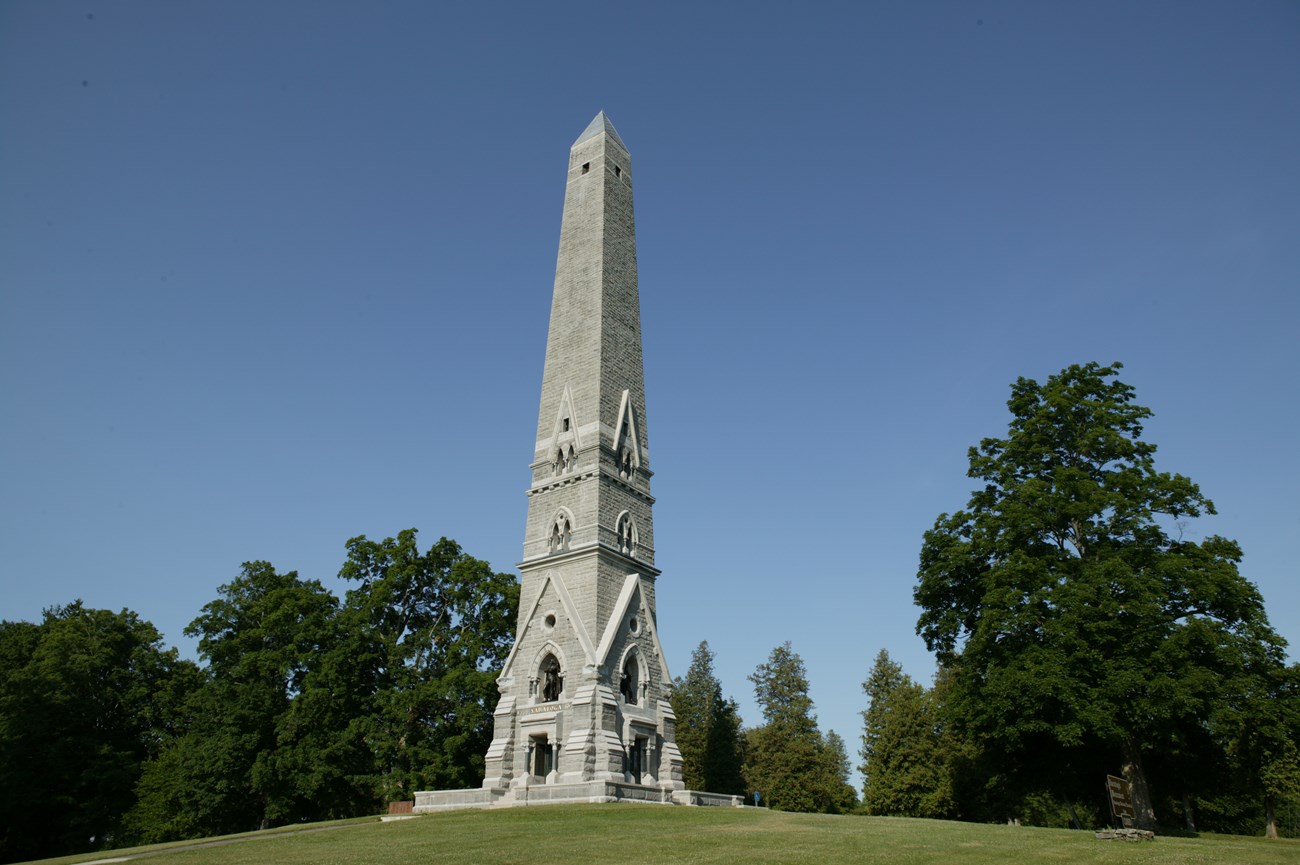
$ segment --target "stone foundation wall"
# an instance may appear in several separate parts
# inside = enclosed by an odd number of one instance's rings
[[[575,783],[534,784],[506,789],[450,790],[416,792],[413,812],[417,814],[432,813],[474,808],[517,807],[532,805],[623,802],[703,807],[744,807],[745,803],[742,796],[685,790],[666,790],[660,787],[612,781],[590,781]]]

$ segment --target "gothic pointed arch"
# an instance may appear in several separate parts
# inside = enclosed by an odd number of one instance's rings
[[[640,705],[645,703],[645,695],[649,682],[649,669],[637,645],[633,644],[626,649],[621,658],[618,668],[619,694],[625,704],[632,705]]]
[[[561,507],[557,511],[550,525],[548,544],[549,552],[553,554],[567,551],[571,548],[573,533],[575,526],[573,514],[567,507]]]
[[[529,680],[529,695],[537,702],[547,703],[559,701],[564,693],[564,681],[568,668],[562,650],[556,642],[548,640],[535,653]]]
[[[635,520],[629,511],[625,510],[618,515],[615,526],[616,541],[619,551],[630,558],[637,558],[639,535]]]

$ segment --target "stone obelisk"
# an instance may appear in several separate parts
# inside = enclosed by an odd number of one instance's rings
[[[417,794],[416,811],[487,804],[616,800],[671,801],[684,785],[667,689],[671,681],[657,633],[651,479],[646,420],[630,154],[608,118],[601,111],[571,147],[528,500],[516,641],[498,680],[500,694],[482,790],[467,798],[441,793]]]
[[[601,111],[571,147],[535,444],[521,574],[521,597],[516,642],[499,679],[501,699],[496,711],[494,739],[487,755],[485,788],[527,790],[529,798],[653,798],[682,788],[681,759],[674,741],[674,719],[665,694],[670,681],[656,627],[654,549],[630,154],[608,118]]]

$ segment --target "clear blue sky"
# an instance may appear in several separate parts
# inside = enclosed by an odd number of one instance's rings
[[[1300,646],[1300,434],[1300,4],[1293,2],[686,4],[3,2],[0,16],[0,618],[27,619],[79,597],[95,607],[134,609],[190,654],[182,629],[247,560],[263,559],[336,588],[346,538],[419,527],[427,543],[444,534],[503,571],[519,560],[568,147],[600,108],[608,111],[634,158],[662,630],[671,670],[681,675],[697,642],[711,642],[724,688],[756,722],[748,673],[785,639],[805,658],[820,719],[857,749],[862,678],[881,647],[927,682],[934,665],[917,636],[911,596],[921,535],[937,515],[967,501],[966,447],[1006,430],[1008,385],[1019,375],[1042,379],[1073,362],[1118,360],[1154,417],[1147,427],[1162,469],[1192,476],[1221,511],[1186,530],[1238,539],[1278,631]]]

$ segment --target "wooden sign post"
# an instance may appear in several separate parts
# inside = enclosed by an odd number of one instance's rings
[[[1121,777],[1107,775],[1106,784],[1107,793],[1110,799],[1112,814],[1120,821],[1122,826],[1126,828],[1132,827],[1135,815],[1131,793],[1131,784]]]

